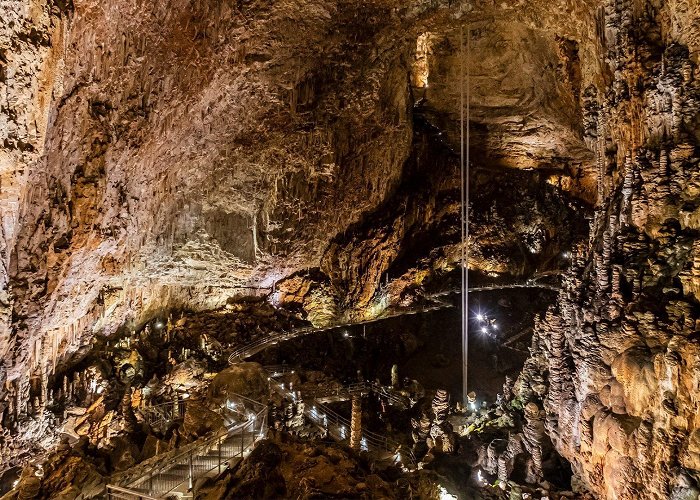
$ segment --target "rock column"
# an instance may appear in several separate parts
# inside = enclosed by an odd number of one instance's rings
[[[350,447],[354,450],[359,451],[361,446],[362,432],[361,418],[362,414],[361,396],[353,396],[352,401],[351,425],[350,442]]]

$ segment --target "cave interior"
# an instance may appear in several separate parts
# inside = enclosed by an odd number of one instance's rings
[[[0,499],[127,500],[184,499],[536,499],[687,500],[700,499],[700,0],[277,0],[15,0],[0,3]]]

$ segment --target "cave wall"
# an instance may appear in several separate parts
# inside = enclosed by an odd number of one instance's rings
[[[579,486],[604,498],[696,498],[700,476],[700,430],[697,417],[700,403],[700,352],[697,335],[700,312],[697,292],[700,239],[697,215],[700,162],[700,73],[698,66],[700,7],[697,2],[641,2],[607,1],[597,12],[598,61],[605,61],[605,67],[587,82],[584,93],[585,134],[597,157],[597,203],[589,243],[579,249],[557,302],[536,325],[531,356],[517,384],[521,399],[542,400],[547,413],[546,428],[558,450],[571,462]]]
[[[138,323],[154,311],[167,307],[214,308],[247,287],[267,287],[284,275],[317,263],[327,240],[374,209],[395,188],[410,146],[411,132],[407,60],[416,40],[414,36],[393,37],[400,25],[434,7],[415,5],[410,12],[400,12],[390,1],[359,6],[352,3],[303,2],[222,4],[208,1],[156,2],[78,2],[58,8],[48,4],[19,4],[7,8],[36,39],[20,32],[2,60],[8,89],[21,97],[8,99],[8,107],[42,116],[18,116],[2,154],[14,155],[3,172],[3,225],[2,306],[6,318],[0,343],[8,379],[17,380],[28,371],[41,370],[87,342],[94,333],[110,334],[125,323]]]
[[[4,22],[0,29],[0,219],[0,402],[8,389],[26,403],[28,373],[51,371],[56,358],[69,356],[97,334],[111,334],[121,326],[133,327],[163,307],[215,308],[246,287],[265,288],[284,277],[321,266],[353,298],[352,303],[366,304],[401,256],[397,246],[446,215],[444,207],[429,213],[412,208],[406,226],[400,218],[377,222],[373,215],[397,194],[412,146],[412,100],[426,98],[426,115],[453,148],[458,142],[459,65],[466,63],[473,78],[473,125],[476,156],[487,171],[490,166],[543,169],[557,186],[598,205],[588,246],[581,247],[558,302],[538,324],[531,358],[519,384],[521,397],[544,400],[548,430],[584,487],[613,498],[665,498],[694,484],[700,453],[695,423],[698,355],[695,345],[699,267],[697,187],[700,18],[698,0],[500,2],[299,1],[222,3],[206,0],[165,2],[23,1],[0,6]],[[472,60],[457,50],[460,23],[471,23]],[[364,268],[351,264],[361,253]],[[454,177],[444,187],[454,192]],[[457,254],[443,258],[452,266]]]
[[[2,379],[19,383],[28,372],[51,371],[55,361],[86,345],[94,334],[110,335],[122,326],[132,328],[167,307],[216,308],[239,292],[263,291],[282,278],[321,265],[329,243],[351,227],[364,226],[399,187],[412,142],[411,79],[419,41],[427,33],[442,33],[454,45],[457,24],[469,14],[501,31],[508,28],[503,18],[518,24],[520,37],[505,37],[508,53],[547,49],[539,59],[551,65],[566,64],[550,31],[556,26],[569,39],[584,26],[589,4],[558,3],[553,8],[537,1],[523,6],[475,2],[373,0],[368,2],[298,0],[273,3],[255,0],[226,4],[205,0],[158,3],[115,1],[44,2],[36,0],[3,5],[3,17],[14,21],[3,26],[1,46],[4,133],[2,148],[2,219],[0,290]],[[446,94],[454,99],[456,54],[446,51],[433,61],[452,74]],[[400,236],[376,256],[382,271],[392,266]],[[556,121],[565,137],[577,134],[569,105]],[[381,270],[361,285],[360,302],[376,293]],[[494,51],[483,55],[517,68],[521,60]],[[570,91],[563,88],[554,102],[575,102]],[[506,91],[514,95],[529,78],[521,78]],[[551,121],[550,107],[533,121]],[[454,148],[454,122],[445,130]],[[532,149],[519,148],[536,158],[537,140]],[[528,33],[539,41],[525,44]]]

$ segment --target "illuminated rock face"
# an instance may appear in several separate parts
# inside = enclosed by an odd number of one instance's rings
[[[471,68],[473,153],[487,177],[492,166],[540,168],[551,184],[598,204],[589,245],[577,253],[557,305],[538,323],[531,357],[515,391],[544,410],[544,426],[585,487],[612,498],[666,497],[693,490],[693,475],[700,467],[700,436],[696,429],[700,360],[695,337],[700,280],[698,138],[700,20],[696,0],[671,0],[665,3],[614,1],[449,2],[431,1],[167,2],[25,1],[0,4],[0,57],[0,416],[42,411],[43,399],[29,401],[29,378],[41,394],[56,363],[88,345],[93,336],[136,325],[164,308],[215,309],[244,287],[263,288],[289,276],[280,292],[302,305],[314,323],[327,323],[348,307],[371,309],[386,275],[397,268],[403,246],[447,231],[441,221],[455,221],[455,203],[439,203],[442,193],[456,194],[457,170],[441,179],[431,196],[410,205],[415,191],[396,197],[412,152],[412,105],[425,97],[425,120],[442,131],[446,147],[459,150],[460,62]],[[543,238],[526,238],[527,202],[516,225],[497,211],[478,210],[473,267],[486,271],[521,272],[485,251],[484,242],[519,244],[538,252]],[[453,267],[460,252],[448,245],[415,274],[399,268],[402,280],[420,282],[420,274]],[[522,448],[534,450],[532,477],[537,477],[541,413],[533,413]],[[469,18],[472,60],[458,50],[460,20]],[[423,171],[455,167],[418,156]],[[376,215],[393,201],[397,213],[377,223]],[[86,383],[79,379],[65,385],[72,391]]]
[[[608,84],[588,87],[586,108],[596,110],[588,126],[598,159],[598,205],[591,229],[590,245],[580,248],[564,281],[565,286],[556,304],[536,326],[532,354],[516,386],[521,399],[531,400],[543,399],[546,416],[545,426],[558,450],[571,462],[579,485],[606,498],[695,498],[699,491],[698,431],[700,349],[696,338],[700,313],[697,303],[698,226],[695,217],[698,201],[700,80],[698,61],[700,11],[688,3],[673,2],[660,8],[635,9],[631,2],[607,2],[600,12],[600,43],[609,67]]]
[[[471,7],[448,2],[376,0],[368,3],[307,1],[297,2],[248,1],[230,5],[212,1],[155,3],[27,0],[3,5],[0,38],[0,103],[3,112],[0,142],[0,204],[3,230],[0,239],[0,387],[5,380],[14,381],[22,412],[26,410],[28,375],[48,371],[99,334],[113,334],[122,324],[130,328],[164,308],[208,309],[221,306],[242,287],[265,288],[294,273],[322,267],[333,289],[319,297],[318,323],[326,322],[335,307],[370,307],[385,272],[398,257],[397,247],[413,234],[395,231],[379,247],[339,236],[356,227],[369,228],[377,210],[396,192],[411,152],[415,91],[427,82],[435,87],[433,116],[457,102],[455,26]],[[538,41],[533,46],[506,39],[508,55],[548,46],[537,58],[552,67],[568,64],[549,35],[552,26],[560,26],[562,35],[570,38],[583,26],[588,8],[578,8],[572,17],[567,6],[534,3],[523,8],[486,2],[472,6],[473,11],[511,20]],[[574,91],[562,86],[527,124],[541,131],[554,121],[564,137],[575,137],[578,124],[558,119],[575,109]],[[373,249],[367,267],[339,269],[337,263],[352,252]],[[522,132],[513,150],[542,157],[542,146]],[[514,100],[512,116],[531,116],[531,103]],[[510,135],[517,120],[503,119],[492,137]],[[456,144],[454,112],[445,121],[447,144]],[[533,63],[505,94],[514,93],[537,68]],[[358,283],[357,290],[339,289],[336,273]],[[487,57],[498,58],[501,80],[510,57],[495,52]],[[442,267],[454,266],[458,252],[440,256]],[[575,164],[590,163],[590,154],[577,148]],[[422,211],[415,224],[431,224],[431,212]],[[489,28],[493,33],[511,29],[500,21]],[[330,246],[332,240],[340,241],[339,257]],[[477,120],[489,120],[493,112],[484,112]],[[494,107],[509,103],[500,96]]]

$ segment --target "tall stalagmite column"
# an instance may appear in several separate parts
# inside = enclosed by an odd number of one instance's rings
[[[350,443],[350,447],[359,452],[361,445],[362,429],[361,422],[362,410],[361,397],[357,395],[352,398],[351,426]]]

